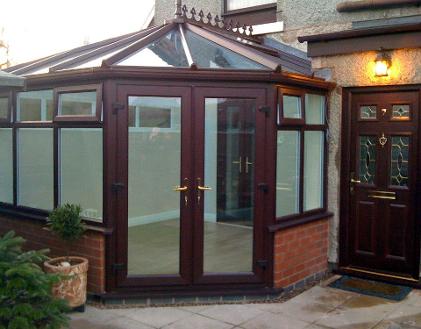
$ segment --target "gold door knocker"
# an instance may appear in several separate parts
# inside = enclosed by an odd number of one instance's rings
[[[388,140],[385,136],[383,132],[382,135],[379,139],[379,142],[382,147],[383,149],[386,144]]]

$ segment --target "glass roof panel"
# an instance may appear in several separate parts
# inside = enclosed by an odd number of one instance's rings
[[[182,45],[180,32],[176,29],[174,29],[164,36],[154,41],[147,46],[133,54],[130,55],[118,63],[118,65],[133,66],[142,66],[165,67],[188,67],[188,61]]]
[[[269,69],[264,66],[230,50],[200,36],[193,32],[186,30],[185,33],[185,37],[192,56],[194,63],[196,63],[198,67],[207,68],[222,68],[237,69],[260,70]]]

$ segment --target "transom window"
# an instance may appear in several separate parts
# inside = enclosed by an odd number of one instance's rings
[[[283,219],[301,215],[325,210],[324,182],[325,178],[325,145],[327,127],[326,122],[326,96],[315,92],[281,88],[279,98],[277,146],[276,205],[276,216]]]
[[[272,4],[276,3],[276,0],[226,0],[226,10],[229,11],[235,10],[242,9],[259,6],[261,5]]]

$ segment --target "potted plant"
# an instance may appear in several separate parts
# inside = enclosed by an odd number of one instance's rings
[[[82,237],[85,231],[85,226],[82,221],[81,214],[81,206],[72,204],[65,204],[52,211],[48,218],[48,228],[63,240],[66,245],[67,255],[62,257],[55,258],[45,261],[44,266],[47,273],[52,273],[59,274],[62,278],[59,283],[53,285],[53,295],[59,298],[64,299],[68,302],[69,306],[75,310],[83,312],[85,310],[87,281],[88,261],[86,258],[73,256],[69,256],[69,252],[70,244],[76,241]]]

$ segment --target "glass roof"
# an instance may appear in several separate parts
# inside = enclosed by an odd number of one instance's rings
[[[135,53],[134,52],[118,63],[118,65],[135,66],[171,67],[189,67],[188,61],[181,40],[181,33],[176,28],[164,36],[152,42],[148,45]]]
[[[258,39],[246,40],[221,28],[205,26],[199,22],[190,21],[172,22],[121,36],[108,39],[19,65],[6,69],[6,72],[27,76],[29,75],[83,69],[103,69],[116,66],[178,68],[214,69],[278,71],[280,66],[291,72],[304,73],[304,69],[308,69],[309,63],[300,64],[304,59],[295,60],[287,53],[283,59],[279,50],[264,44]]]
[[[202,37],[188,30],[184,34],[194,62],[198,67],[209,68],[221,68],[240,69],[263,70],[268,68],[243,56]]]

